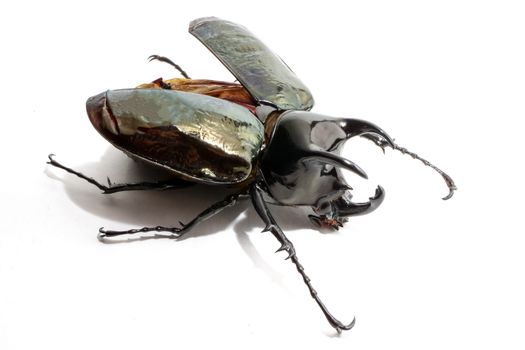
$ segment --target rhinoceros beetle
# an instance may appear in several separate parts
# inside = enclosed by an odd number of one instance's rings
[[[87,100],[87,113],[95,129],[113,145],[131,157],[170,170],[174,179],[167,181],[104,185],[78,172],[59,163],[50,154],[48,163],[87,180],[107,194],[123,191],[176,189],[197,183],[228,186],[235,190],[223,200],[212,205],[186,224],[175,227],[146,227],[121,231],[99,229],[99,239],[104,241],[117,236],[149,232],[156,232],[155,236],[177,239],[187,234],[199,223],[215,215],[225,208],[234,205],[243,197],[250,197],[256,211],[265,224],[264,232],[271,232],[282,245],[277,251],[286,251],[327,320],[338,332],[351,329],[356,321],[344,324],[332,316],[318,296],[298,259],[293,245],[274,219],[267,204],[310,207],[314,212],[308,217],[317,225],[338,228],[351,216],[370,213],[382,203],[385,192],[380,185],[367,203],[352,202],[351,188],[344,180],[340,169],[346,169],[364,178],[367,174],[358,165],[340,155],[345,141],[356,136],[364,137],[384,149],[388,147],[409,155],[437,171],[445,180],[450,193],[443,199],[449,199],[456,188],[452,179],[438,168],[415,154],[397,145],[387,133],[377,126],[364,120],[330,117],[309,112],[314,103],[311,93],[284,62],[244,27],[228,21],[211,17],[194,20],[188,30],[198,39],[230,70],[239,83],[192,79],[177,65],[167,58],[154,55],[149,58],[172,64],[185,77],[167,80],[159,79],[132,89],[106,91]]]

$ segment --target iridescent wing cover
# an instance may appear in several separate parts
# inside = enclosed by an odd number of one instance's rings
[[[179,178],[192,182],[223,185],[240,183],[252,175],[253,165],[263,143],[263,125],[249,110],[238,104],[210,96],[186,92],[161,89],[123,89],[104,92],[89,99],[86,105],[91,122],[101,135],[116,147],[133,157],[168,169],[177,174]]]
[[[310,110],[315,102],[309,90],[280,58],[243,26],[213,17],[195,19],[190,23],[189,32],[202,42],[230,71],[258,102],[267,101],[281,109]]]

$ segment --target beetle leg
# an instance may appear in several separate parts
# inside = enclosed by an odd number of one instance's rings
[[[295,265],[304,282],[308,288],[310,294],[317,304],[332,327],[339,333],[343,330],[349,330],[355,325],[355,318],[347,325],[343,324],[332,315],[320,299],[316,291],[313,287],[310,279],[306,274],[296,255],[294,247],[291,241],[289,241],[282,230],[278,225],[271,214],[264,200],[262,189],[256,184],[250,189],[250,193],[254,207],[266,226],[263,232],[269,231],[278,239],[281,244],[281,248],[277,251],[285,250],[288,252],[289,256],[288,256]]]
[[[402,154],[406,154],[410,156],[414,159],[419,160],[426,166],[428,166],[440,174],[444,180],[448,188],[449,192],[446,196],[441,199],[448,200],[453,196],[454,192],[457,188],[453,180],[450,176],[434,165],[425,159],[410,151],[405,148],[400,146],[393,142],[389,143],[377,136],[372,134],[366,134],[361,136],[373,142],[378,146],[381,147],[384,153],[386,147],[390,147],[394,150],[401,152]]]
[[[246,195],[242,192],[229,195],[224,199],[212,205],[203,211],[188,223],[186,225],[179,221],[180,227],[166,227],[162,226],[150,227],[146,227],[121,231],[105,230],[104,228],[100,228],[98,237],[100,241],[104,242],[108,238],[129,234],[143,233],[148,232],[172,232],[169,234],[156,234],[150,238],[165,238],[176,239],[181,237],[187,233],[198,224],[208,219],[217,214],[227,207],[234,206],[239,198]]]
[[[172,61],[168,58],[163,56],[156,55],[152,55],[148,57],[149,62],[156,60],[166,63],[172,66],[178,71],[179,71],[184,78],[189,79],[191,79],[190,78],[184,70],[178,65]]]
[[[265,222],[266,226],[263,232],[271,232],[281,244],[281,247],[275,252],[283,251],[287,251],[288,255],[287,259],[292,258],[295,254],[295,250],[292,242],[288,240],[284,233],[276,223],[267,206],[263,198],[262,189],[257,185],[253,185],[250,191],[252,202],[257,212],[264,222]]]
[[[164,181],[154,182],[127,183],[123,184],[112,184],[108,177],[108,186],[104,185],[89,177],[83,174],[65,166],[53,159],[53,153],[48,156],[49,159],[48,164],[64,170],[81,178],[94,185],[98,188],[103,191],[103,194],[109,194],[118,192],[138,190],[162,190],[184,188],[192,185],[192,183],[178,179],[172,179]]]

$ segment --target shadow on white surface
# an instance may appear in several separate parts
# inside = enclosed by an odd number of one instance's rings
[[[114,230],[123,230],[160,225],[170,227],[179,226],[178,221],[186,223],[207,207],[223,198],[234,191],[231,187],[196,185],[181,189],[160,191],[131,191],[112,194],[102,194],[99,189],[83,180],[60,169],[48,166],[44,173],[50,178],[62,182],[66,193],[75,206],[97,217],[91,232],[96,235],[99,227]],[[232,208],[227,208],[215,216],[201,223],[185,236],[173,242],[210,235],[226,230],[231,226],[242,249],[252,261],[254,265],[262,270],[279,285],[283,285],[283,275],[271,267],[259,253],[247,234],[251,231],[262,231],[263,223],[251,205],[251,199],[245,198]],[[130,159],[119,151],[109,146],[99,161],[77,165],[59,156],[54,156],[57,161],[95,179],[102,184],[108,183],[105,179],[109,177],[113,183],[166,180],[172,175],[163,169]],[[271,206],[272,212],[285,232],[292,230],[311,229],[313,234],[322,234],[308,221],[306,209],[299,208]],[[139,235],[127,235],[104,242],[111,244],[128,243],[153,239],[162,239],[153,232]],[[325,231],[324,233],[339,233],[336,231]],[[275,249],[280,246],[275,240]]]
[[[177,226],[179,221],[188,222],[203,210],[236,190],[225,186],[216,186],[194,185],[186,188],[161,191],[129,191],[103,195],[99,189],[83,180],[60,169],[49,166],[44,171],[49,178],[62,182],[68,196],[75,205],[87,212],[101,218],[101,227],[113,223],[115,226],[105,228],[116,230],[160,225],[169,227]],[[110,178],[112,184],[165,180],[171,178],[171,174],[163,169],[129,159],[117,150],[109,146],[99,162],[76,165],[55,155],[57,161],[96,180],[102,184],[108,184],[106,179]],[[234,208],[228,208],[212,218],[202,223],[189,234],[187,238],[211,234],[226,229],[245,210],[247,215],[234,226],[237,233],[249,231],[252,227],[263,227],[262,223],[250,204],[250,198],[240,200]],[[278,206],[272,206],[272,211],[284,229],[292,230],[313,228],[304,209]]]

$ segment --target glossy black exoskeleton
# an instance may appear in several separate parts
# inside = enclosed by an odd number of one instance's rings
[[[106,91],[87,100],[88,115],[95,129],[113,145],[132,157],[169,170],[175,177],[169,181],[111,185],[105,186],[49,157],[49,164],[61,168],[90,182],[107,194],[121,191],[174,189],[197,183],[228,186],[236,190],[223,200],[212,205],[186,224],[175,227],[156,226],[120,231],[100,229],[99,238],[104,241],[117,236],[149,232],[155,232],[156,237],[179,238],[186,234],[200,222],[235,204],[242,197],[250,197],[254,207],[266,226],[264,231],[271,232],[282,245],[277,251],[286,251],[331,326],[339,331],[351,329],[355,320],[345,325],[332,316],[319,298],[297,257],[294,247],[274,219],[267,205],[271,203],[287,206],[302,206],[311,208],[314,212],[309,217],[316,224],[337,229],[351,216],[369,213],[377,208],[384,200],[384,190],[379,186],[369,202],[357,203],[352,201],[351,187],[344,180],[340,169],[346,169],[366,179],[366,173],[356,164],[340,155],[346,140],[356,136],[366,137],[382,148],[389,147],[418,159],[438,172],[444,179],[449,189],[448,200],[456,188],[451,178],[427,161],[399,146],[381,128],[363,120],[329,117],[309,112],[313,105],[313,99],[309,91],[281,59],[242,26],[215,18],[202,18],[190,23],[190,31],[230,70],[240,83],[190,79],[182,69],[165,57],[155,56],[150,58],[167,62],[180,71],[184,78],[167,80],[159,79],[132,89]],[[169,232],[162,236],[157,232]]]

